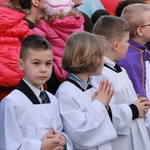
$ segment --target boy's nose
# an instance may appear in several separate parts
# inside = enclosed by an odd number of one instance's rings
[[[44,65],[41,66],[41,71],[44,72],[46,72],[46,66]]]

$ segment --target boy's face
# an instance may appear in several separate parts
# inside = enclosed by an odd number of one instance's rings
[[[33,50],[30,49],[27,58],[24,60],[19,60],[19,66],[22,71],[23,69],[24,74],[24,78],[30,83],[37,88],[40,89],[43,84],[50,78],[52,71],[52,67],[53,55],[51,50],[43,50],[39,51]]]
[[[141,41],[139,43],[144,45],[146,42],[150,41],[150,12],[146,12],[148,13],[143,13],[145,14],[143,18],[143,19],[145,22],[145,23],[141,25],[142,26],[138,28],[138,34],[141,38]]]
[[[122,40],[118,41],[117,47],[116,50],[116,60],[114,61],[116,61],[120,60],[124,58],[128,49],[129,43],[128,44],[129,36],[129,32],[126,32],[124,38],[123,36]]]

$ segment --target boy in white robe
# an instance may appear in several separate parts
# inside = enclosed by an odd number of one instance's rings
[[[124,57],[127,51],[128,46],[129,46],[128,42],[129,38],[129,27],[127,23],[121,18],[113,16],[104,16],[98,20],[94,27],[93,32],[96,34],[105,36],[108,41],[111,45],[109,49],[105,51],[104,58],[106,62],[102,72],[102,76],[92,77],[94,81],[98,82],[102,79],[107,78],[111,82],[115,92],[113,97],[110,102],[110,105],[112,113],[112,121],[115,128],[118,136],[116,140],[112,144],[113,150],[150,150],[150,141],[143,118],[146,114],[149,108],[150,104],[146,98],[138,96],[137,95],[133,87],[133,85],[127,74],[125,69],[116,64],[116,62]]]
[[[69,138],[66,134],[62,132],[63,127],[59,111],[57,99],[51,94],[44,90],[43,85],[46,81],[50,78],[52,70],[53,54],[50,43],[43,38],[37,35],[30,35],[22,42],[21,49],[20,58],[18,62],[20,68],[24,73],[24,78],[20,82],[17,88],[13,91],[1,101],[0,106],[0,150],[61,150],[65,148],[68,150],[72,150],[72,143]],[[39,93],[44,92],[42,96]]]
[[[111,84],[107,81],[102,81],[99,85],[99,83],[90,82],[90,75],[100,75],[104,64],[103,54],[103,50],[108,47],[108,43],[105,38],[86,32],[82,32],[78,33],[73,33],[68,40],[64,53],[62,61],[63,67],[67,72],[69,72],[67,80],[61,84],[56,93],[56,96],[59,102],[60,112],[62,116],[62,120],[64,125],[64,131],[68,134],[72,141],[75,150],[112,150],[111,146],[111,142],[116,138],[116,133],[110,119],[109,113],[109,108],[108,103],[113,94],[113,90],[111,90]]]

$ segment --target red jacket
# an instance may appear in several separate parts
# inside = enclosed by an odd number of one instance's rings
[[[22,71],[18,68],[18,64],[17,64],[20,54],[20,49],[21,41],[29,34],[33,33],[33,31],[29,29],[28,24],[27,22],[22,19],[26,16],[22,13],[17,11],[6,7],[0,6],[0,100],[10,92],[13,88],[17,86],[20,80],[23,76],[23,75]]]

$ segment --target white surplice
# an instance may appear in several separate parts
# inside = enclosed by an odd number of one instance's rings
[[[122,68],[122,72],[116,72],[108,67],[104,67],[102,72],[102,76],[96,76],[92,77],[93,80],[98,82],[99,83],[102,79],[106,80],[107,78],[112,84],[112,86],[115,91],[114,95],[111,100],[110,102],[110,106],[112,111],[112,115],[113,123],[117,133],[118,137],[112,144],[113,148],[113,150],[150,150],[150,141],[146,127],[143,118],[140,118],[132,120],[132,112],[129,106],[133,102],[138,99],[134,89],[131,81],[128,76],[126,71]],[[110,66],[111,68],[114,64],[115,63],[105,57],[106,64]]]
[[[18,90],[15,90],[11,93],[4,99],[0,102],[0,150],[40,150],[41,148],[41,140],[45,134],[49,132],[51,127],[52,127],[57,131],[64,135],[67,141],[67,150],[72,150],[72,143],[71,141],[65,133],[61,132],[63,128],[62,122],[60,117],[58,105],[58,101],[57,100],[52,94],[48,93],[51,103],[45,104],[36,104],[34,105],[23,93]]]
[[[145,62],[146,68],[146,95],[149,101],[150,101],[150,62],[148,61]]]
[[[62,114],[62,119],[64,126],[64,131],[68,134],[72,141],[74,145],[74,149],[77,150],[112,150],[111,143],[116,137],[116,133],[114,128],[112,124],[107,111],[104,106],[100,101],[96,100],[93,101],[92,98],[93,95],[97,89],[99,85],[100,84],[94,83],[96,84],[92,83],[93,87],[90,89],[86,91],[82,91],[76,86],[72,83],[68,81],[65,81],[65,82],[61,84],[56,93],[56,96],[59,102],[60,110],[61,116]]]
[[[145,65],[146,69],[146,95],[149,101],[150,101],[150,62],[148,61],[146,61],[145,63],[146,67]],[[150,108],[148,112],[146,115],[145,120],[146,126],[148,130],[149,136],[150,138]]]

